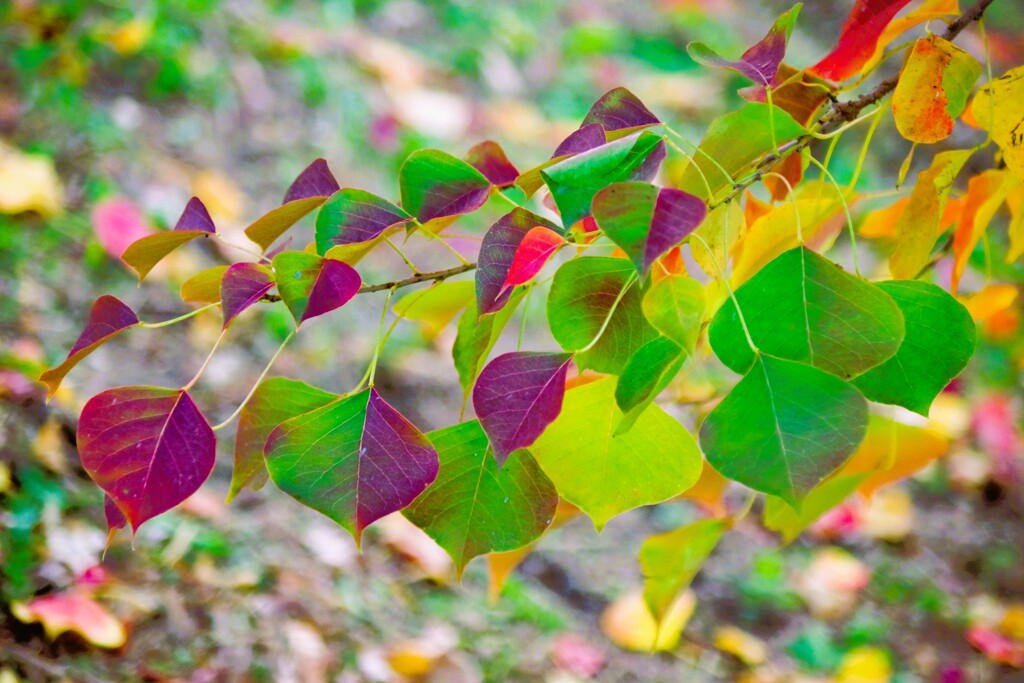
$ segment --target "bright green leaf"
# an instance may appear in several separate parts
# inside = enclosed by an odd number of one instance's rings
[[[694,279],[682,274],[667,276],[654,282],[643,296],[642,309],[647,320],[661,333],[683,348],[691,350],[695,347],[705,315],[706,307],[706,300],[704,287]]]
[[[731,526],[731,521],[724,519],[708,519],[699,521],[669,532],[648,537],[641,548],[639,557],[645,581],[644,598],[653,615],[660,621],[679,594],[687,589],[723,535]]]
[[[623,418],[616,426],[615,433],[620,434],[631,428],[637,418],[646,408],[671,382],[678,373],[687,358],[687,352],[668,337],[659,337],[640,348],[627,363],[617,384],[615,396],[617,404],[624,413]]]

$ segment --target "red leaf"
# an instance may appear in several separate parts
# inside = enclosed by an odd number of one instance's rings
[[[838,43],[834,49],[821,61],[807,70],[809,73],[838,82],[843,81],[859,73],[860,69],[873,55],[877,41],[891,20],[911,0],[857,0],[843,25]]]
[[[215,435],[187,392],[180,390],[154,387],[130,386],[108,390],[90,399],[83,408],[77,432],[78,447],[83,466],[92,479],[106,492],[136,530],[146,521],[178,505],[198,489],[211,474],[215,459]]]
[[[556,225],[522,208],[517,208],[497,221],[489,228],[482,241],[479,254],[476,278],[476,295],[478,312],[482,315],[498,311],[508,302],[511,293],[505,285],[509,271],[512,266],[518,247],[528,233],[537,226],[555,229]]]
[[[536,226],[528,231],[517,248],[500,294],[508,288],[527,282],[536,275],[559,248],[567,243],[563,237],[554,231],[542,226]]]

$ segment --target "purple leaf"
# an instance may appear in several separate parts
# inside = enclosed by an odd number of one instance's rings
[[[567,137],[560,143],[550,158],[554,159],[584,152],[606,143],[606,138],[604,128],[600,123],[590,123],[582,126]]]
[[[563,232],[552,223],[522,208],[516,208],[493,224],[483,238],[478,259],[478,266],[476,276],[476,289],[477,307],[480,315],[496,312],[506,304],[511,294],[511,289],[505,289],[504,285],[519,245],[527,233],[536,226],[546,227],[560,234]]]
[[[581,128],[593,123],[600,123],[607,132],[619,131],[628,132],[641,128],[661,124],[660,120],[632,93],[625,88],[619,87],[609,91],[596,101],[581,124]]]
[[[236,263],[229,267],[222,277],[220,289],[224,320],[223,324],[224,330],[242,312],[260,299],[274,284],[272,273],[266,268],[254,263]]]
[[[799,4],[779,17],[773,26],[763,39],[744,52],[740,59],[736,61],[724,59],[704,44],[699,42],[691,43],[688,47],[689,54],[697,62],[705,65],[735,70],[763,87],[772,84],[785,55],[788,40],[800,10]]]
[[[408,213],[384,199],[363,190],[345,187],[334,195],[321,208],[316,219],[316,247],[318,253],[324,254],[334,246],[367,242],[378,237],[390,228],[409,222],[412,218]]]
[[[361,285],[361,277],[350,265],[338,260],[324,258],[307,252],[287,251],[279,254],[272,260],[279,294],[298,324],[304,321],[339,308],[350,300],[358,291]]]
[[[174,229],[176,231],[193,231],[204,232],[210,234],[216,234],[216,229],[214,223],[204,203],[197,197],[192,197],[187,204]]]
[[[86,325],[65,360],[57,366],[44,372],[39,376],[39,381],[47,385],[49,398],[56,392],[67,373],[79,362],[97,347],[122,331],[140,323],[139,319],[132,309],[115,297],[107,295],[97,298],[92,307]]]
[[[153,387],[131,386],[108,390],[90,399],[83,409],[78,426],[77,441],[83,467],[96,484],[108,494],[136,531],[144,522],[178,505],[196,491],[208,478],[214,466],[216,445],[213,431],[186,391]]]
[[[473,404],[481,424],[489,438],[499,465],[503,464],[509,454],[518,449],[530,446],[559,415],[565,390],[565,378],[573,354],[558,353],[513,352],[498,356],[484,368],[476,382],[473,393]]]
[[[498,143],[488,140],[475,145],[467,152],[465,159],[468,163],[479,171],[496,187],[506,187],[514,184],[519,172],[514,165],[510,162],[505,153]]]
[[[476,211],[485,203],[491,192],[491,183],[482,173],[468,163],[436,149],[424,149],[412,153],[403,164],[399,172],[399,180],[403,209],[413,215],[422,224],[436,219],[451,218]]]
[[[318,158],[302,171],[286,192],[282,205],[299,200],[317,197],[329,197],[339,190],[340,186],[328,167],[327,162],[322,158]]]
[[[286,421],[275,429],[267,439],[265,450],[266,463],[271,478],[278,487],[304,504],[323,513],[350,531],[358,542],[364,529],[379,518],[406,507],[436,479],[439,469],[438,454],[424,434],[380,397],[371,387],[351,396],[342,397],[322,407]]]
[[[629,256],[640,274],[645,277],[656,259],[680,242],[701,224],[707,213],[707,205],[697,197],[673,188],[659,188],[643,182],[623,182],[610,185],[596,194],[592,206],[594,217],[607,236]]]
[[[109,532],[122,528],[127,524],[127,520],[117,505],[109,495],[104,494],[104,512],[105,518]]]

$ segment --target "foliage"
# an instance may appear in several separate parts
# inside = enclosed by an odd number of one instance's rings
[[[755,82],[742,106],[717,118],[694,146],[623,87],[606,92],[548,161],[522,171],[493,140],[480,143],[461,158],[433,148],[412,152],[398,171],[396,198],[339,186],[323,158],[315,161],[289,187],[282,203],[244,231],[259,248],[258,259],[196,274],[182,300],[205,305],[164,323],[146,323],[115,297],[100,296],[67,359],[41,376],[52,395],[74,365],[121,331],[170,324],[219,306],[223,314],[221,342],[233,321],[257,304],[284,307],[293,320],[281,346],[360,294],[386,293],[372,361],[359,384],[340,396],[270,373],[276,353],[236,413],[212,427],[190,392],[206,365],[184,387],[118,387],[88,401],[77,426],[82,465],[107,496],[110,527],[138,526],[186,501],[213,471],[217,433],[238,417],[231,496],[269,480],[294,499],[334,520],[360,540],[365,527],[398,510],[446,549],[460,573],[474,557],[527,547],[551,528],[559,502],[573,504],[600,529],[618,514],[691,494],[705,476],[720,475],[749,489],[747,502],[735,508],[717,494],[718,514],[647,539],[640,554],[647,607],[656,619],[651,642],[662,644],[664,624],[715,547],[763,496],[764,525],[790,539],[859,490],[865,494],[925,467],[942,447],[895,448],[908,426],[888,419],[895,405],[926,416],[935,398],[968,365],[976,344],[975,316],[958,291],[1002,206],[1014,212],[1008,240],[1022,245],[1020,136],[1009,123],[1022,117],[1018,68],[976,89],[983,66],[952,42],[989,4],[983,1],[940,36],[934,34],[908,45],[900,76],[855,99],[842,99],[844,81],[872,77],[894,16],[907,2],[858,1],[832,53],[806,70],[782,63],[799,5],[782,16],[764,38],[732,62],[705,45],[690,46],[698,62],[734,70]],[[988,133],[976,146],[937,153],[906,199],[874,209],[889,224],[872,251],[890,254],[889,278],[863,276],[864,242],[857,243],[849,207],[862,200],[854,181],[842,188],[829,170],[834,145],[847,130],[876,123],[891,110],[902,136],[924,146],[948,138],[959,117]],[[388,403],[375,379],[379,356],[398,320],[424,320],[436,335],[457,320],[452,363],[477,418],[425,434]],[[143,236],[121,256],[143,278],[169,253],[211,239],[226,243],[200,199],[192,198],[174,229]],[[698,404],[694,431],[656,402],[669,387],[686,387],[692,368],[713,358],[741,377]],[[524,299],[546,293],[547,328],[556,345],[491,354]],[[501,204],[509,209],[486,230],[474,263],[446,242],[446,228]],[[421,233],[460,261],[448,269],[422,273],[391,239]],[[383,283],[364,282],[358,261],[371,250],[397,250],[412,272]],[[1006,163],[971,176],[955,217],[946,219],[953,183],[971,156],[993,151]],[[294,250],[283,235],[311,212],[317,213],[309,247]],[[954,260],[947,280],[939,279],[936,265],[950,253]],[[422,287],[391,304],[398,289]],[[850,239],[837,244],[844,222]]]

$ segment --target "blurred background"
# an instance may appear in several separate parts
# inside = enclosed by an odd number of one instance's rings
[[[52,403],[33,378],[63,357],[77,336],[95,296],[114,293],[151,322],[189,311],[177,292],[188,275],[240,255],[205,244],[180,250],[160,264],[142,287],[117,256],[134,238],[173,224],[191,195],[203,198],[221,232],[241,244],[246,225],[279,204],[287,185],[312,159],[325,157],[339,182],[397,200],[397,170],[410,151],[433,146],[459,156],[481,139],[497,140],[521,170],[545,161],[603,92],[623,84],[690,141],[698,142],[710,119],[739,107],[743,78],[694,64],[684,47],[698,39],[733,57],[761,38],[787,3],[774,0],[521,0],[499,4],[474,0],[2,0],[0,15],[0,681],[438,681],[901,681],[1009,681],[1024,661],[1024,553],[1019,308],[1013,298],[984,322],[980,352],[954,391],[941,395],[929,424],[952,441],[948,454],[913,479],[844,505],[789,546],[750,517],[725,539],[694,584],[695,600],[680,639],[656,654],[630,651],[626,634],[652,628],[635,606],[642,578],[635,556],[644,537],[700,517],[697,503],[674,502],[617,517],[600,536],[580,517],[547,535],[499,587],[483,558],[471,563],[460,586],[445,553],[399,516],[370,528],[360,555],[346,532],[269,487],[224,506],[231,462],[228,437],[212,480],[184,506],[145,525],[134,542],[117,535],[97,569],[106,538],[101,492],[84,475],[73,446],[76,417],[86,398],[112,386],[138,383],[180,387],[196,370],[221,329],[216,312],[158,332],[139,329],[100,349],[73,371]],[[398,326],[377,371],[380,392],[425,431],[456,422],[462,393],[449,357],[454,330],[436,332],[409,321]],[[366,296],[304,331],[278,362],[274,372],[339,392],[354,385],[369,361],[383,297]],[[293,323],[284,308],[268,306],[240,318],[194,392],[205,412],[218,422],[240,401]],[[830,51],[853,1],[805,3],[786,61],[800,68]],[[1024,17],[1017,0],[995,0],[985,23],[995,75],[1024,62]],[[891,191],[909,147],[884,117],[857,189],[866,193]],[[14,616],[33,597],[74,594],[80,631],[54,637]],[[468,257],[500,208],[493,206],[447,231]],[[839,182],[851,178],[865,133],[846,134],[830,165]],[[390,280],[402,263],[381,253],[359,267],[366,282]],[[423,269],[451,266],[451,257],[413,239],[406,250]],[[984,61],[981,34],[971,27],[957,43]],[[670,409],[691,425],[699,388]],[[734,380],[708,367],[703,380],[710,393]],[[978,140],[978,131],[959,131],[943,145],[957,149]],[[309,216],[293,230],[300,249],[313,233]],[[866,87],[899,69],[897,54],[887,60]],[[996,277],[1022,282],[1021,271],[997,261]],[[127,644],[104,648],[104,635],[126,628]],[[536,297],[528,317],[543,321],[543,297]],[[919,152],[908,178],[931,161]],[[857,203],[855,219],[879,203]],[[550,343],[538,324],[536,344]]]

